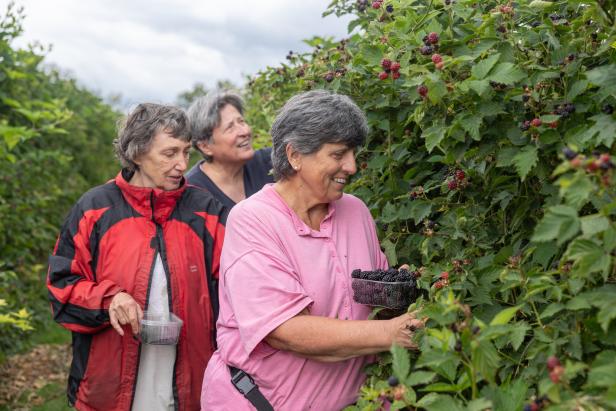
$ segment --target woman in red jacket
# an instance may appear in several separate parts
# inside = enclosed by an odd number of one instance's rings
[[[85,193],[70,212],[63,226],[49,264],[47,283],[54,319],[73,333],[73,356],[68,385],[68,399],[78,410],[198,410],[203,371],[214,349],[219,259],[224,233],[225,210],[209,193],[186,184],[183,175],[187,167],[190,142],[187,118],[180,108],[153,104],[140,104],[128,117],[113,145],[123,167],[114,180]],[[175,314],[184,321],[177,345],[143,345],[137,337],[144,310]]]

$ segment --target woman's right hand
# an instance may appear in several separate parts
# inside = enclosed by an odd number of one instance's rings
[[[124,336],[123,325],[130,324],[132,331],[134,335],[138,334],[140,330],[140,322],[143,317],[143,312],[141,308],[131,295],[125,292],[120,292],[114,296],[110,303],[109,310],[110,323],[120,336]]]
[[[410,312],[412,313],[407,313],[389,320],[387,320],[390,332],[391,340],[392,344],[396,344],[405,348],[414,349],[419,348],[413,340],[414,335],[416,330],[423,328],[427,319],[428,318],[422,320],[416,318],[416,312]]]

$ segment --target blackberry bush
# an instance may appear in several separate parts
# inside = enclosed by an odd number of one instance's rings
[[[409,263],[426,295],[411,306],[430,320],[417,337],[421,349],[415,353],[396,347],[369,370],[369,376],[354,409],[502,410],[539,409],[616,409],[616,278],[614,262],[616,251],[616,208],[613,161],[616,124],[613,109],[616,99],[616,38],[614,27],[616,8],[613,2],[553,1],[382,1],[378,7],[358,7],[356,1],[334,0],[326,14],[357,14],[349,29],[360,28],[342,42],[316,37],[308,41],[314,52],[297,56],[282,69],[267,69],[253,79],[247,93],[248,115],[257,129],[267,130],[275,112],[292,93],[324,87],[351,96],[366,112],[372,129],[366,146],[358,154],[359,169],[350,189],[367,203],[376,219],[382,244],[392,266]],[[324,73],[345,69],[330,82],[323,80]],[[547,360],[557,357],[560,364],[549,369]],[[400,381],[395,388],[387,383],[392,374]],[[396,79],[392,74],[394,61],[399,64]]]

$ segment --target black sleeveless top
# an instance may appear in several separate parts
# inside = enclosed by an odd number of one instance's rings
[[[271,147],[256,150],[254,157],[244,165],[244,174],[243,172],[245,194],[247,198],[257,192],[266,184],[274,181],[271,172],[272,167],[271,158]],[[233,207],[236,203],[222,191],[216,185],[201,169],[200,166],[206,160],[202,160],[191,168],[185,175],[188,183],[206,189],[229,210]]]

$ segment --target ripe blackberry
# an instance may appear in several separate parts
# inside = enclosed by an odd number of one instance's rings
[[[432,54],[434,50],[432,46],[428,45],[425,45],[419,48],[420,52],[423,55],[428,55]]]
[[[387,5],[386,7],[386,11],[389,13],[393,13],[394,9],[393,5],[389,4],[391,5]]]
[[[352,271],[351,276],[353,278],[361,278],[360,275],[361,275],[361,271],[360,269],[356,269]]]
[[[609,115],[613,114],[614,109],[612,105],[608,104],[605,104],[602,108],[602,112]]]
[[[539,21],[534,21],[531,23],[531,27],[535,28],[541,25],[542,23]]]
[[[334,73],[330,72],[328,72],[324,77],[324,79],[328,82],[330,82],[334,80]]]
[[[399,381],[397,377],[393,376],[390,376],[388,379],[388,383],[390,387],[395,387],[395,386],[399,385]]]
[[[525,93],[522,97],[522,101],[524,102],[528,102],[530,98],[530,95],[526,94]]]
[[[562,149],[563,153],[563,154],[567,160],[571,160],[577,156],[577,153],[569,148],[567,147],[566,147]]]

